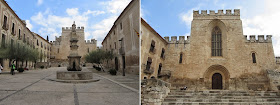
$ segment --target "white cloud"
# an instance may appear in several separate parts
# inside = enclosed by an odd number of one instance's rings
[[[43,2],[43,0],[38,0],[37,3],[38,6],[42,4]]]
[[[116,20],[117,16],[111,16],[111,17],[104,19],[98,23],[94,25],[91,27],[94,31],[91,33],[95,36],[92,37],[100,41],[98,41],[98,46],[101,46],[101,44],[103,40],[107,34],[110,30],[113,25],[114,21]]]
[[[73,16],[78,15],[79,11],[78,12],[78,8],[67,8],[66,11],[69,16]]]
[[[100,14],[105,14],[105,12],[103,11],[94,11],[88,10],[88,11],[83,13],[83,15],[87,15],[91,14],[93,16],[102,15]]]
[[[67,9],[66,10],[67,16],[60,16],[54,15],[47,9],[46,11],[37,13],[37,14],[31,17],[31,20],[38,25],[41,26],[38,30],[40,35],[49,35],[50,40],[54,40],[55,38],[55,36],[60,36],[61,28],[64,27],[70,27],[73,23],[74,20],[77,26],[81,26],[88,27],[88,19],[91,17],[88,15],[97,15],[102,14],[102,11],[91,11],[89,10],[85,12],[81,13],[79,13],[79,9],[77,8],[69,8]],[[84,29],[87,30],[85,33],[85,38],[88,38],[89,34],[87,31],[92,31],[90,30]]]
[[[262,13],[252,17],[253,18],[244,18],[242,19],[243,23],[243,29],[244,35],[273,35],[272,40],[273,38],[273,43],[274,51],[276,56],[280,56],[280,32],[278,27],[280,23],[279,19],[280,15],[279,7],[275,1],[267,0],[269,1],[265,3],[264,7],[266,12]],[[279,0],[278,2],[280,3]]]
[[[180,17],[183,22],[188,26],[186,27],[190,27],[191,26],[191,22],[193,18],[193,14],[192,10],[190,10],[186,13],[184,13],[180,14]]]
[[[31,31],[33,27],[33,26],[30,22],[30,20],[26,20],[26,25]]]
[[[100,3],[104,5],[105,5],[107,9],[108,12],[116,14],[122,11],[123,11],[123,10],[128,4],[131,0],[110,0],[112,1],[102,2]]]
[[[65,16],[53,15],[49,9],[43,12],[39,12],[35,15],[31,17],[31,21],[36,24],[40,26],[41,26],[38,30],[40,35],[49,35],[50,40],[55,40],[55,36],[60,36],[61,28],[62,27],[70,27],[75,20],[76,24],[76,25],[85,27],[85,39],[89,39],[94,38],[98,40],[97,46],[101,46],[101,44],[103,40],[109,31],[113,24],[116,19],[131,0],[110,0],[112,1],[100,2],[100,4],[104,6],[106,10],[105,11],[95,10],[97,11],[88,10],[84,12],[80,12],[78,8],[67,8],[66,10],[67,16]],[[107,17],[100,21],[95,24],[91,24],[90,18],[102,14],[106,14]]]

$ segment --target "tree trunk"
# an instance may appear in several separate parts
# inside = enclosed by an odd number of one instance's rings
[[[26,59],[26,63],[25,68],[27,68],[27,63],[28,63]]]
[[[18,69],[18,60],[16,58],[16,69]]]

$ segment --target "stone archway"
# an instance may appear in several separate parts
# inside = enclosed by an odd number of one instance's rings
[[[210,66],[204,74],[204,78],[205,86],[207,89],[218,89],[227,90],[229,87],[229,81],[230,75],[228,71],[224,66],[220,65],[214,65]]]

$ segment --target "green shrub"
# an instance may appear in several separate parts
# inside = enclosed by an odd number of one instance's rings
[[[116,75],[117,73],[118,72],[114,69],[110,69],[109,72],[111,75]]]
[[[20,68],[19,67],[18,72],[22,73],[24,70],[24,68]]]
[[[45,67],[43,65],[39,67],[42,69]]]

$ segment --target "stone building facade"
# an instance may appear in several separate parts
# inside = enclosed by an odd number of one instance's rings
[[[52,46],[51,47],[51,60],[52,66],[56,66],[54,67],[61,66],[68,66],[68,60],[67,56],[69,56],[70,52],[70,41],[72,29],[72,27],[62,27],[62,32],[61,36],[55,38],[55,41],[51,41]],[[84,56],[90,52],[96,50],[97,48],[97,40],[93,39],[89,40],[83,40],[85,39],[84,32],[84,27],[76,27],[75,30],[79,40],[77,44],[79,46],[78,53],[81,57],[82,55],[81,62],[82,64],[86,62],[85,61]],[[74,22],[73,25],[75,24]]]
[[[18,47],[30,47],[38,50],[40,54],[40,59],[37,60],[37,63],[46,62],[48,62],[48,60],[50,56],[50,50],[51,44],[45,39],[39,35],[35,33],[30,31],[26,26],[26,24],[25,20],[21,20],[13,10],[7,3],[6,1],[2,0],[0,0],[0,27],[1,25],[0,32],[0,37],[1,47],[3,47],[10,44],[16,44],[20,46]],[[10,70],[9,65],[10,67],[10,61],[12,60],[2,59],[0,57],[0,62],[4,68],[4,70]],[[25,66],[26,64],[29,69],[34,66],[34,62],[25,61],[24,64]],[[19,64],[20,67],[22,63],[18,61],[17,64]]]
[[[123,73],[138,74],[139,74],[139,40],[140,20],[140,1],[138,0],[132,0],[128,5],[123,11],[114,23],[114,24],[104,39],[102,43],[102,49],[109,51],[111,51],[116,54],[116,56],[113,60],[104,63],[107,68],[113,68],[121,72],[126,71]]]
[[[275,57],[272,44],[272,35],[252,35],[248,36],[243,34],[242,22],[240,18],[240,9],[235,9],[234,11],[228,10],[224,11],[219,9],[217,14],[216,12],[210,10],[208,14],[206,10],[197,11],[193,11],[193,18],[191,26],[191,35],[186,37],[181,35],[177,40],[177,36],[167,37],[163,38],[146,22],[142,18],[141,23],[141,29],[142,35],[141,42],[141,79],[159,78],[165,81],[171,83],[172,87],[183,87],[187,86],[190,90],[200,89],[199,90],[219,89],[226,90],[276,90],[280,86],[276,81],[280,82],[280,78],[273,79],[273,83],[270,75],[279,75],[279,57]]]

